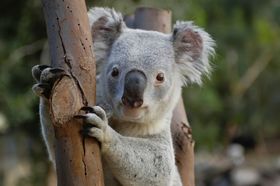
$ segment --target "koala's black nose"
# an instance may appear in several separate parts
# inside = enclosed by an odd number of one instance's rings
[[[133,108],[137,108],[141,106],[143,103],[143,97],[144,91],[146,87],[147,81],[147,79],[144,73],[138,70],[133,70],[129,72],[125,75],[124,91],[122,98],[122,101],[124,105],[129,106]]]

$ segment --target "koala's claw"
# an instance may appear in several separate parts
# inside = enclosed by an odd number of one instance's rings
[[[64,70],[65,69],[57,68],[53,68],[48,71],[54,74],[60,74],[58,73],[66,74]]]
[[[87,116],[85,115],[75,115],[74,118],[79,119],[86,119]]]
[[[50,68],[50,66],[46,65],[35,65],[32,69],[32,75],[34,79],[38,82],[40,82],[40,79],[42,71],[47,68]]]
[[[92,107],[88,106],[85,106],[80,109],[84,111],[87,113],[93,113],[95,114],[103,120],[107,120],[106,113],[100,106],[96,106]]]
[[[94,137],[100,142],[104,141],[103,140],[104,132],[101,130],[97,128],[92,127],[90,128],[85,129],[84,134],[89,137]]]
[[[93,107],[87,106],[85,106],[80,109],[84,111],[87,113],[94,113],[94,111]]]
[[[91,124],[91,128],[92,127],[95,126],[93,127],[97,127],[101,129],[107,124],[106,121],[102,120],[97,114],[93,113],[89,113],[80,115],[73,116],[78,119],[83,119],[87,124]],[[90,125],[87,125],[88,128]]]
[[[56,80],[65,75],[68,75],[63,69],[59,68],[47,68],[43,70],[40,77],[40,81],[43,82],[49,83],[53,84]]]
[[[34,78],[37,82],[32,88],[35,94],[42,97],[47,98],[49,98],[51,93],[51,90],[53,86],[56,81],[57,80],[63,76],[68,75],[62,68],[51,68],[50,66],[46,65],[37,65],[32,68],[32,74]]]
[[[32,89],[33,91],[36,95],[48,98],[50,94],[51,89],[49,85],[50,84],[43,83],[39,83],[34,85],[33,85]]]
[[[95,137],[97,140],[101,142],[108,141],[109,137],[110,135],[107,129],[108,129],[108,122],[105,111],[100,107],[98,106],[91,107],[85,106],[87,107],[82,107],[81,110],[86,112],[85,114],[81,114],[74,116],[75,118],[79,119],[83,119],[85,123],[83,127],[82,134],[85,136]]]

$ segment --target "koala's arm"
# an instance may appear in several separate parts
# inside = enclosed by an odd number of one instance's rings
[[[168,185],[168,186],[172,185],[176,182],[179,186],[181,182],[179,177],[177,174],[177,169],[175,165],[174,157],[174,153],[173,149],[171,145],[171,136],[170,138],[166,131],[166,136],[162,135],[145,138],[138,138],[122,136],[116,133],[115,140],[106,147],[102,147],[103,155],[108,164],[111,169],[114,176],[123,185],[139,185],[154,186],[158,185],[161,186]]]
[[[55,156],[54,145],[54,141],[55,137],[54,136],[54,131],[50,117],[49,113],[49,105],[48,101],[44,98],[40,98],[39,113],[40,111],[40,121],[42,133],[43,138],[45,142],[49,156],[49,158],[53,163],[55,166]]]
[[[52,123],[50,116],[50,108],[49,99],[51,90],[53,85],[56,80],[66,74],[63,69],[56,68],[52,68],[46,65],[37,65],[32,68],[32,74],[37,83],[32,88],[35,94],[37,94],[40,98],[40,102],[39,109],[40,119],[42,134],[43,137],[48,151],[49,157],[49,158],[53,163],[55,166],[55,162],[54,141],[55,139],[54,134],[55,136],[54,131]]]
[[[91,137],[95,137],[101,144],[102,156],[110,168],[114,176],[122,185],[149,186],[162,186],[181,185],[181,183],[175,162],[174,153],[170,129],[166,122],[162,125],[166,124],[166,128],[158,134],[142,137],[133,137],[123,136],[115,131],[111,126],[109,126],[105,111],[99,106],[85,108],[88,110],[87,114],[77,116],[83,118],[88,125],[84,129],[84,133]]]

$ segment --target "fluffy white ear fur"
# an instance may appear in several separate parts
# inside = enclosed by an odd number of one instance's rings
[[[89,10],[88,13],[89,21],[93,39],[93,45],[96,61],[97,71],[97,75],[99,74],[104,62],[105,62],[111,47],[113,43],[123,31],[126,27],[122,17],[121,13],[117,12],[113,9],[107,8],[100,8],[96,7]]]
[[[123,18],[121,13],[117,12],[113,9],[108,8],[94,7],[96,8],[92,8],[88,11],[89,21],[90,25],[92,26],[94,22],[96,22],[99,18],[104,17],[106,17],[108,20],[108,25],[114,25],[112,24],[123,22]]]
[[[173,35],[173,42],[177,66],[180,74],[182,75],[181,80],[184,85],[186,85],[189,83],[196,83],[200,85],[202,84],[202,76],[204,75],[209,76],[211,69],[210,63],[209,62],[209,58],[215,54],[215,50],[214,49],[215,45],[214,41],[209,34],[202,29],[190,22],[177,21],[174,26]]]

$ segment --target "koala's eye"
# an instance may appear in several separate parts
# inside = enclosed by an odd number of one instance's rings
[[[164,73],[161,72],[157,74],[156,79],[158,82],[162,83],[164,80]]]
[[[111,74],[112,77],[117,77],[119,75],[119,71],[117,67],[113,67]]]

